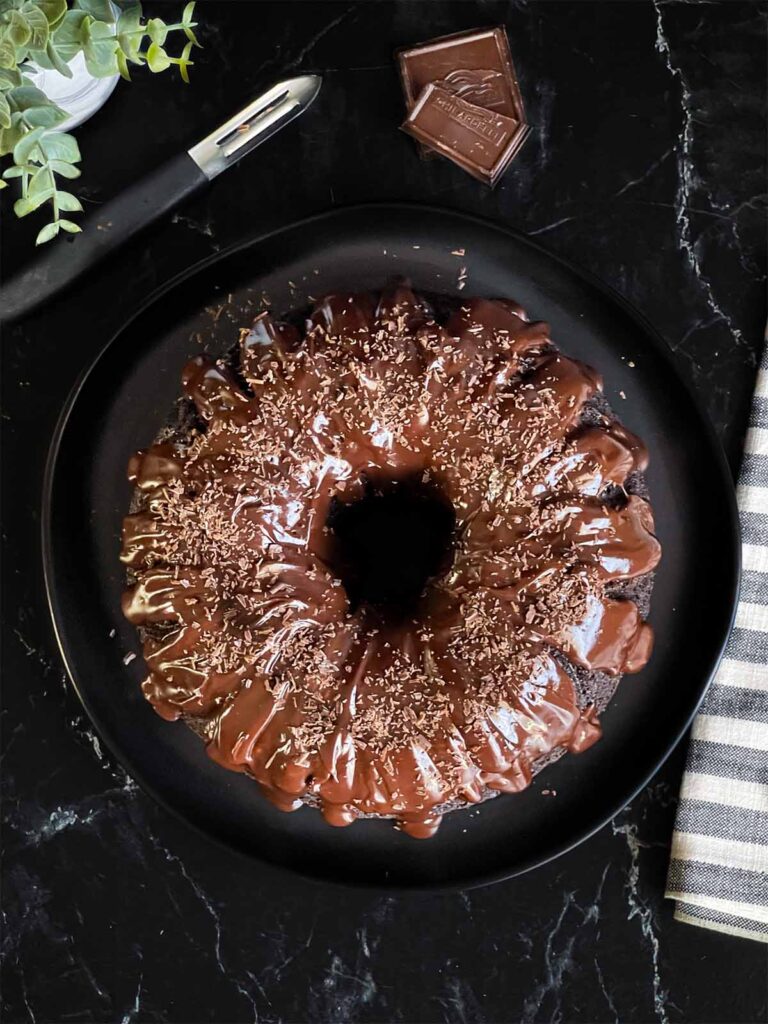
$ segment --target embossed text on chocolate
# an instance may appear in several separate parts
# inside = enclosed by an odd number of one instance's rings
[[[441,109],[455,121],[479,136],[490,141],[497,146],[503,142],[506,134],[504,129],[498,125],[492,114],[484,116],[479,107],[476,111],[469,110],[464,106],[444,95],[436,94],[434,98],[435,105]]]

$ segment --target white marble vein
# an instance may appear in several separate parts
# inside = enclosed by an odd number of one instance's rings
[[[138,981],[137,986],[132,1005],[123,1016],[121,1020],[121,1024],[130,1024],[137,1019],[140,1009],[143,979],[143,974],[140,974]]]
[[[679,83],[682,109],[682,126],[678,135],[677,148],[678,182],[675,204],[675,213],[680,246],[695,277],[700,285],[709,308],[728,328],[736,344],[743,345],[747,343],[742,333],[715,296],[711,283],[704,274],[691,228],[689,209],[697,184],[693,161],[693,123],[692,96],[687,80],[679,66],[674,63],[670,44],[665,33],[662,11],[664,5],[658,0],[653,0],[656,17],[656,36],[655,49],[661,54],[672,77]]]
[[[622,195],[635,186],[643,182],[673,153],[673,149],[669,148],[640,175],[637,178],[631,179],[619,190],[615,194],[614,199]]]
[[[377,994],[377,985],[369,968],[362,969],[359,963],[350,968],[338,954],[331,953],[330,964],[322,983],[325,1016],[320,1019],[347,1021],[360,1020],[360,1008],[372,1004]]]
[[[639,890],[640,870],[640,849],[646,845],[638,838],[636,825],[628,822],[619,823],[615,820],[610,823],[614,834],[624,836],[629,853],[630,861],[625,888],[627,896],[628,909],[627,920],[638,919],[642,934],[650,950],[651,957],[653,1002],[656,1017],[660,1024],[669,1024],[667,1009],[667,992],[662,984],[660,972],[660,949],[659,940],[654,927],[653,909],[642,897]]]
[[[759,274],[757,266],[746,257],[742,243],[739,225],[739,216],[743,210],[761,210],[765,212],[768,199],[768,193],[761,193],[750,197],[734,207],[727,203],[721,203],[710,197],[710,203],[723,215],[721,219],[726,222],[730,230],[734,249],[743,270],[752,277],[756,277],[759,280],[765,280],[765,274]]]
[[[253,1014],[253,1024],[259,1024],[260,1016],[259,1018],[258,1006],[256,1001],[249,989],[236,979],[234,979],[234,985],[238,992],[247,1000],[251,1007]],[[245,972],[254,980],[250,972]]]
[[[25,975],[20,958],[17,956],[15,960],[17,973],[19,979],[22,992],[22,996],[28,1017],[31,1024],[36,1024],[36,1017],[29,1000],[29,995],[26,983]]]
[[[610,868],[609,863],[604,869],[594,898],[588,907],[582,909],[576,901],[575,892],[567,892],[562,908],[554,925],[547,936],[544,952],[544,978],[533,990],[525,1001],[521,1018],[521,1024],[533,1024],[540,1019],[540,1012],[545,999],[551,995],[556,1002],[550,1020],[560,1019],[564,976],[574,968],[573,949],[581,932],[581,928],[574,928],[570,936],[565,939],[561,949],[557,950],[555,945],[571,908],[576,908],[582,914],[582,925],[597,922],[599,918],[600,904],[606,879]]]
[[[364,926],[358,929],[357,934],[358,939],[363,956],[367,959],[371,959],[371,951],[369,946],[367,930]]]
[[[199,901],[212,919],[214,930],[214,950],[215,960],[219,971],[223,974],[227,974],[221,955],[221,946],[222,932],[220,915],[218,909],[205,891],[189,872],[181,859],[173,853],[153,834],[147,833],[154,848],[164,856],[167,861],[175,865],[192,890]]]
[[[548,232],[562,225],[572,221],[578,219],[578,215],[572,215],[560,219],[529,232],[529,236],[534,236]]]
[[[452,1024],[456,1022],[460,1024],[482,1024],[486,1020],[474,991],[466,981],[453,975],[446,980],[445,985],[448,994],[439,1001],[447,1013],[446,1020]]]
[[[41,817],[38,813],[31,813],[23,804],[19,809],[16,816],[9,820],[9,824],[25,836],[29,845],[36,846],[51,840],[61,833],[72,828],[89,826],[119,803],[134,798],[138,792],[138,788],[134,780],[125,774],[125,780],[120,786],[114,787],[66,806],[59,806]]]
[[[83,731],[84,735],[89,742],[98,760],[103,761],[104,759],[104,754],[99,740],[96,734],[91,730],[86,727]]]
[[[181,859],[167,848],[154,834],[147,832],[147,836],[153,848],[178,870],[212,921],[214,942],[213,947],[214,959],[219,971],[242,997],[248,1002],[253,1016],[253,1024],[265,1024],[267,1019],[259,1010],[258,995],[267,1007],[271,1006],[268,989],[256,974],[247,969],[237,970],[231,962],[225,962],[222,951],[223,928],[221,911],[215,902],[189,871]],[[283,969],[310,946],[313,934],[313,927],[306,941],[296,953],[283,958],[281,962],[267,966],[261,972],[261,977],[272,974],[274,981],[278,980]],[[276,934],[275,939],[278,945],[284,936]]]
[[[606,1001],[609,1011],[613,1015],[615,1024],[620,1024],[620,1017],[612,996],[606,984],[600,964],[597,955],[594,958],[594,964],[599,986],[602,993]]]
[[[359,4],[355,3],[347,7],[343,12],[313,35],[304,45],[291,61],[286,64],[286,68],[293,69],[297,68],[323,38],[337,27],[353,12],[359,10]]]
[[[43,671],[44,676],[48,674],[54,667],[52,660],[48,658],[45,654],[27,640],[24,635],[18,627],[13,627],[13,633],[22,647],[27,657],[32,658],[39,664]]]

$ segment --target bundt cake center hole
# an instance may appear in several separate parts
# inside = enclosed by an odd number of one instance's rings
[[[427,484],[419,476],[368,486],[362,499],[348,503],[335,500],[327,519],[335,542],[332,568],[345,585],[352,612],[367,604],[392,620],[413,614],[430,580],[444,572],[450,564],[456,516],[452,505],[437,487]]]

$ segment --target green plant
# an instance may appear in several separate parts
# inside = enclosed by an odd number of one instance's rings
[[[82,230],[75,222],[60,215],[83,210],[77,196],[59,187],[59,178],[73,179],[79,176],[80,151],[75,137],[56,129],[69,116],[32,83],[26,73],[30,62],[72,77],[68,62],[82,51],[88,72],[95,77],[107,77],[117,73],[130,80],[130,65],[145,65],[155,74],[177,65],[183,81],[189,82],[188,70],[193,46],[200,46],[194,34],[194,0],[185,6],[180,22],[167,24],[160,18],[144,19],[141,4],[132,0],[114,0],[119,11],[107,0],[7,0],[0,0],[0,157],[11,155],[12,164],[3,172],[0,187],[5,189],[8,179],[19,178],[21,194],[14,204],[14,213],[21,218],[50,202],[53,218],[37,234],[37,245],[50,240],[62,231],[73,233]],[[179,57],[170,56],[164,49],[168,35],[179,30],[188,39]]]

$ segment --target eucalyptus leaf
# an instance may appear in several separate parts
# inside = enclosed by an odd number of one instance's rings
[[[182,15],[181,26],[188,40],[196,46],[200,48],[200,44],[193,30],[196,24],[193,20],[195,5],[195,0],[191,0],[185,7]]]
[[[142,65],[144,62],[141,52],[141,46],[144,36],[141,30],[138,34],[122,33],[117,36],[118,47],[126,59],[135,64]]]
[[[189,85],[189,78],[188,67],[194,63],[189,59],[192,50],[193,44],[190,40],[185,46],[181,56],[178,60],[178,64],[182,80]]]
[[[106,22],[112,24],[115,22],[115,16],[109,0],[75,0],[75,6],[84,11],[100,22]]]
[[[14,46],[3,37],[0,41],[0,68],[9,70],[15,68],[17,63],[16,50]]]
[[[159,73],[167,69],[171,64],[171,60],[162,48],[157,43],[152,43],[146,53],[147,62],[150,69],[153,73]]]
[[[146,29],[151,41],[161,47],[164,45],[168,35],[168,27],[162,19],[154,18],[147,21]]]
[[[98,55],[96,58],[86,57],[86,67],[93,78],[107,78],[119,73],[119,66],[117,60],[117,51],[107,54]]]
[[[59,226],[68,233],[80,233],[82,229],[78,224],[62,217],[58,222]]]
[[[7,188],[8,186],[7,182],[0,179],[0,190]]]
[[[87,21],[81,30],[86,40],[83,46],[83,50],[88,71],[95,77],[106,77],[114,74],[118,71],[116,56],[118,45],[111,26],[99,21]]]
[[[80,161],[81,157],[76,139],[68,133],[54,132],[49,132],[40,140],[40,148],[48,160],[61,160],[70,164]]]
[[[50,103],[44,92],[34,86],[28,85],[24,85],[14,89],[10,97],[10,101],[15,110],[24,111],[30,108],[37,107]]]
[[[14,213],[18,218],[22,218],[32,212],[35,208],[26,198],[22,197],[14,202]]]
[[[63,110],[52,104],[46,106],[34,107],[29,109],[24,112],[24,118],[27,124],[33,127],[39,127],[52,128],[62,123],[66,120],[68,115]]]
[[[191,25],[183,25],[183,30],[188,40],[195,46],[201,48],[201,45],[198,40],[193,30]]]
[[[12,117],[11,122],[11,127],[0,130],[0,156],[6,155],[12,152],[15,147],[25,134],[26,130],[22,124],[17,121]]]
[[[97,22],[91,15],[86,12],[82,12],[84,16],[80,24],[78,39],[81,47],[85,47],[86,44],[90,43],[92,26]]]
[[[123,79],[131,82],[131,77],[129,69],[128,60],[122,49],[116,53],[116,59],[119,72]]]
[[[32,62],[39,67],[50,70],[53,66],[47,55],[47,47],[46,50],[28,50],[26,60],[26,62]]]
[[[49,159],[49,165],[52,171],[61,177],[69,179],[73,179],[78,178],[81,174],[80,169],[71,163],[63,160],[53,159]]]
[[[42,10],[36,5],[25,8],[25,16],[27,24],[31,32],[31,37],[28,44],[30,50],[45,50],[47,45],[50,33],[48,20]]]
[[[26,197],[31,200],[45,193],[45,199],[49,198],[53,194],[54,188],[53,177],[48,167],[40,167],[32,176],[29,181],[26,192]]]
[[[17,217],[21,218],[36,210],[51,198],[55,191],[50,188],[46,191],[42,191],[33,197],[27,196],[18,199],[14,204],[14,212]]]
[[[114,51],[108,54],[99,54],[95,57],[86,57],[86,67],[93,78],[109,78],[120,72],[117,60],[117,52]]]
[[[36,0],[36,5],[44,14],[48,22],[49,28],[52,30],[60,23],[67,11],[67,5],[66,0]]]
[[[17,10],[12,10],[6,22],[3,27],[3,38],[13,46],[18,49],[27,46],[32,38],[33,32],[32,24]]]
[[[7,91],[8,89],[15,88],[22,85],[22,76],[17,67],[7,69],[4,68],[0,69],[0,91]]]
[[[79,212],[83,210],[81,203],[75,195],[65,191],[57,190],[55,194],[56,202],[60,210],[67,212]]]
[[[59,55],[64,62],[69,61],[77,55],[82,49],[81,30],[84,22],[89,16],[85,11],[73,9],[68,11],[54,33],[54,44]]]
[[[69,78],[73,77],[73,73],[67,62],[63,59],[58,50],[53,38],[50,38],[46,50],[46,54],[53,68],[61,74]]]
[[[122,33],[139,31],[141,27],[142,9],[140,3],[132,3],[123,7],[118,18],[117,25],[117,30],[118,34]]]
[[[3,172],[2,177],[5,179],[10,179],[20,177],[25,173],[27,169],[26,165],[19,166],[13,165]]]
[[[7,100],[4,94],[0,92],[0,127],[5,128],[9,128],[11,125],[11,110]]]
[[[42,137],[47,129],[41,127],[25,133],[14,148],[13,157],[15,163],[20,164],[28,161],[40,144]]]
[[[39,245],[49,241],[56,236],[59,232],[61,221],[57,222],[52,222],[41,229],[36,238],[36,245]]]

